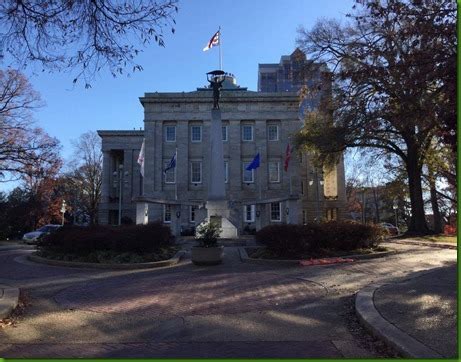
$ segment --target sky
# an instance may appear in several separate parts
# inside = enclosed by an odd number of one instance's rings
[[[216,47],[206,52],[202,50],[213,34],[221,27],[221,48],[223,60],[223,70],[235,74],[238,84],[251,90],[256,90],[258,63],[278,63],[281,56],[291,54],[296,47],[297,27],[302,26],[309,29],[321,18],[345,19],[345,14],[351,10],[353,0],[192,0],[180,0],[174,35],[169,29],[165,30],[165,48],[152,43],[136,60],[145,70],[130,75],[113,78],[107,69],[101,70],[91,84],[93,88],[85,89],[82,83],[74,87],[72,82],[75,72],[49,73],[35,72],[33,68],[25,70],[35,90],[39,91],[46,105],[34,113],[36,124],[44,129],[49,134],[59,139],[62,145],[62,156],[66,161],[72,154],[72,141],[86,131],[125,129],[129,130],[143,128],[143,109],[138,99],[146,92],[165,92],[192,91],[207,84],[205,73],[219,68],[219,51]],[[10,189],[11,185],[0,184],[0,189]]]

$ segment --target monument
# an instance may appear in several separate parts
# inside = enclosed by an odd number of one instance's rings
[[[225,79],[225,72],[221,70],[216,70],[207,73],[207,79],[213,92],[213,108],[211,109],[210,144],[209,155],[210,169],[206,203],[207,217],[205,222],[214,222],[219,224],[222,229],[221,238],[234,238],[238,236],[238,231],[234,224],[229,220],[230,216],[230,211],[225,189],[225,176],[223,150],[222,135],[222,126],[221,111],[219,107],[220,90]]]

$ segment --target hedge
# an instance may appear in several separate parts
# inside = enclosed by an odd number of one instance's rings
[[[86,227],[66,226],[51,234],[47,235],[38,241],[37,246],[39,250],[62,253],[67,253],[79,255],[86,255],[92,252],[102,250],[109,250],[121,253],[127,252],[142,253],[146,253],[155,252],[163,248],[174,244],[174,238],[169,227],[159,223],[152,223],[145,225],[126,225],[117,227],[109,226],[96,226]]]
[[[345,222],[332,221],[319,224],[315,223],[304,225],[288,224],[270,225],[263,228],[256,233],[255,240],[267,246],[267,249],[279,256],[288,256],[297,255],[305,253],[315,253],[322,249],[347,251],[364,248],[376,247],[383,238],[384,234],[382,229],[377,226],[360,224],[351,222]]]

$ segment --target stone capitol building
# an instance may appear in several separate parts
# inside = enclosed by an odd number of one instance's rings
[[[234,76],[226,72],[219,102],[222,125],[221,135],[223,150],[225,198],[229,212],[228,219],[239,235],[253,232],[269,224],[284,223],[304,223],[320,220],[342,219],[346,202],[344,165],[342,161],[331,170],[318,170],[311,165],[308,154],[293,149],[293,136],[302,126],[298,91],[303,84],[318,84],[320,90],[318,99],[310,100],[307,106],[313,108],[318,107],[322,97],[329,96],[328,69],[320,64],[308,78],[299,75],[299,69],[307,60],[298,49],[289,56],[282,56],[280,63],[270,64],[259,64],[257,92],[238,86]],[[145,93],[140,101],[144,109],[144,130],[99,130],[98,134],[102,139],[103,165],[103,179],[99,218],[100,224],[114,224],[131,221],[138,224],[160,221],[169,225],[175,235],[190,231],[207,218],[207,191],[213,182],[210,158],[211,112],[213,97],[211,88],[205,87],[189,92],[161,93]],[[246,170],[259,153],[259,168]],[[143,176],[138,159],[143,145],[144,157]]]

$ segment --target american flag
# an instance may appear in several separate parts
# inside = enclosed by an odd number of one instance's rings
[[[220,44],[220,30],[218,30],[212,37],[207,44],[203,49],[203,51],[206,51],[210,49],[214,46],[216,46]]]

